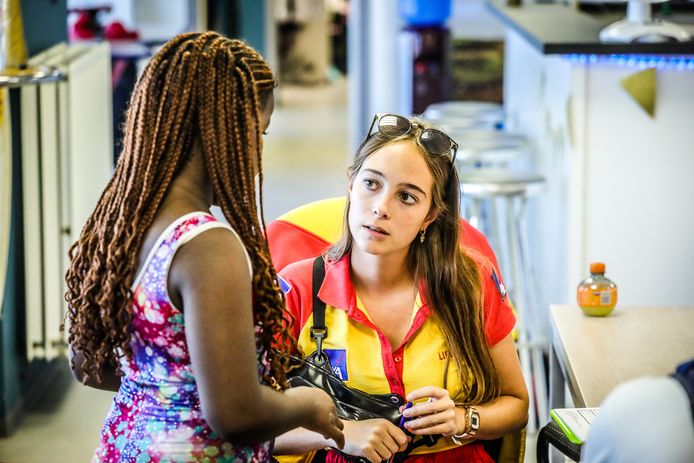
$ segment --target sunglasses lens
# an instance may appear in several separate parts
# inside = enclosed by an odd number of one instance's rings
[[[385,136],[393,138],[403,135],[410,130],[410,124],[408,120],[402,117],[395,115],[385,115],[379,119],[378,126],[379,131]]]
[[[445,154],[451,149],[452,145],[450,138],[438,130],[429,129],[422,131],[420,141],[425,149],[432,154]]]

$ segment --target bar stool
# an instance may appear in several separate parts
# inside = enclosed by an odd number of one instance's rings
[[[502,130],[505,124],[506,115],[502,106],[496,103],[472,101],[449,101],[429,105],[423,115],[424,119],[441,128],[452,138],[458,142],[460,146],[457,157],[459,163],[476,167],[506,167],[512,161],[530,157],[525,155],[529,153],[527,137]]]
[[[528,140],[523,136],[500,131],[460,130],[447,132],[455,140],[459,140],[460,146],[456,160],[456,166],[460,172],[470,173],[479,169],[487,170],[492,169],[507,171],[526,171],[530,168],[531,158]],[[497,201],[481,199],[469,207],[475,207],[475,213],[464,215],[471,223],[485,234],[496,251],[503,270],[507,271],[510,267],[507,242],[498,238],[504,235],[491,228],[497,224],[504,222],[493,219],[499,215],[498,208],[504,206]]]
[[[530,151],[528,139],[522,135],[501,131],[466,129],[457,128],[454,123],[450,123],[446,121],[441,121],[440,126],[448,135],[460,144],[456,159],[459,168],[464,169],[471,167],[478,168],[527,168],[530,161]]]
[[[458,128],[474,129],[481,130],[500,130],[504,128],[506,116],[504,109],[500,104],[491,102],[469,101],[449,101],[433,104],[427,107],[422,116],[426,119],[437,124],[444,121],[448,123],[453,124]]]
[[[497,249],[502,250],[502,271],[511,276],[509,288],[509,292],[518,315],[517,329],[518,335],[517,347],[524,376],[529,392],[530,402],[528,428],[529,433],[536,431],[540,423],[548,420],[547,403],[546,378],[543,354],[545,344],[542,333],[542,321],[538,312],[537,300],[531,266],[528,258],[527,243],[524,231],[524,214],[527,199],[538,194],[544,190],[545,178],[534,172],[525,172],[506,169],[459,169],[461,185],[463,193],[463,211],[469,222],[483,232]],[[484,203],[494,203],[497,214],[482,215]]]

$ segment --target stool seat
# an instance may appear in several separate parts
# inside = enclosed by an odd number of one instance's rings
[[[527,197],[535,195],[543,191],[545,184],[545,178],[537,173],[533,172],[520,172],[503,169],[473,169],[459,173],[459,178],[464,195],[473,197],[484,198],[502,196],[520,196]]]
[[[506,132],[487,130],[478,130],[456,127],[455,123],[447,121],[440,124],[441,128],[460,145],[458,150],[457,161],[461,163],[503,164],[517,159],[527,153],[529,147],[527,138],[521,135]]]
[[[505,118],[505,112],[503,108],[500,104],[490,102],[470,101],[450,101],[433,104],[427,107],[423,115],[425,119],[438,124],[445,122],[455,124],[460,127],[477,128],[499,129],[503,127]]]

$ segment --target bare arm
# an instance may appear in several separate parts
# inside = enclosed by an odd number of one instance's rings
[[[87,377],[86,383],[84,380],[85,376],[81,368],[81,364],[85,361],[82,353],[74,350],[73,346],[69,346],[68,353],[70,367],[73,377],[85,385],[98,389],[109,391],[117,392],[121,384],[120,376],[117,375],[115,369],[109,366],[102,366],[100,373],[101,373],[102,382],[98,382],[95,378]]]
[[[527,424],[529,402],[527,389],[524,380],[512,334],[509,334],[491,349],[491,354],[500,382],[501,396],[491,404],[476,406],[480,416],[480,429],[477,434],[477,439],[494,439],[521,429]]]
[[[203,233],[181,248],[175,257],[171,267],[169,286],[180,298],[183,308],[187,342],[199,392],[203,414],[213,430],[226,439],[243,442],[267,440],[296,427],[301,426],[316,430],[342,444],[341,423],[337,418],[331,398],[324,391],[308,388],[298,388],[279,393],[261,384],[258,379],[252,305],[252,289],[245,255],[241,242],[225,229],[213,229]]]
[[[334,446],[333,441],[324,437],[319,434],[304,428],[296,428],[276,437],[273,449],[273,454],[280,455],[303,454],[316,450]]]
[[[528,395],[512,336],[511,333],[491,349],[492,358],[500,380],[500,397],[492,403],[475,406],[480,416],[480,428],[477,432],[475,439],[494,439],[518,430],[526,425],[528,417]],[[408,417],[416,417],[404,425],[415,434],[442,434],[450,436],[462,434],[465,430],[466,410],[462,407],[456,407],[445,389],[428,386],[412,392],[406,397],[410,402],[431,397],[431,402],[418,403],[402,414]]]
[[[390,459],[394,454],[405,450],[410,439],[401,429],[384,419],[373,419],[360,421],[351,421],[343,420],[344,428],[345,444],[342,450],[349,455],[365,458],[374,463],[379,463]],[[329,447],[336,447],[336,443],[331,439],[327,439],[314,432],[299,427],[278,437],[275,442],[273,453],[278,454],[301,454]]]

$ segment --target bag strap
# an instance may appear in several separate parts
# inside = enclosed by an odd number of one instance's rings
[[[325,323],[325,318],[326,304],[317,296],[325,277],[325,263],[322,256],[318,256],[314,261],[312,275],[312,295],[313,301],[312,305],[313,323],[310,329],[310,337],[316,341],[318,358],[323,356],[322,345],[323,340],[328,336],[328,329]]]
[[[328,334],[328,329],[325,323],[325,318],[326,304],[318,297],[318,293],[321,287],[325,277],[325,263],[322,256],[319,256],[314,260],[312,274],[312,295],[313,303],[312,307],[313,323],[310,329],[310,336],[316,343],[317,348],[316,353],[316,359],[319,363],[322,359],[327,359],[322,350],[322,343]],[[416,442],[410,442],[406,450],[395,455],[393,461],[397,463],[404,461],[412,450],[418,447],[425,445],[429,447],[435,445],[440,435],[421,436]],[[363,461],[365,460],[349,456],[352,461]]]

